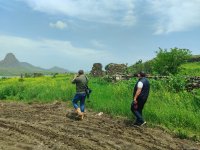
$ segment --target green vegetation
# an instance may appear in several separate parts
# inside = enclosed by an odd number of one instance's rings
[[[181,69],[180,74],[190,76],[200,76],[200,62],[189,62],[187,63],[186,63],[182,65],[181,64]]]
[[[181,138],[191,137],[194,139],[198,139],[200,136],[200,122],[199,118],[200,114],[200,90],[195,90],[191,93],[187,92],[184,87],[185,85],[184,79],[179,76],[172,76],[168,79],[158,80],[150,79],[151,86],[151,90],[150,95],[148,101],[144,110],[144,114],[145,118],[150,125],[158,125],[169,129],[177,134]],[[20,78],[4,79],[0,79],[0,99],[9,100],[18,100],[30,103],[31,102],[48,102],[56,100],[64,101],[68,100],[69,101],[73,98],[75,91],[75,86],[71,84],[71,80],[74,76],[69,74],[70,75],[58,75],[55,77]],[[113,83],[108,82],[101,78],[90,78],[90,84],[89,84],[93,91],[91,95],[91,102],[86,101],[87,108],[92,108],[93,110],[105,112],[110,114],[114,116],[123,116],[129,119],[133,120],[133,115],[130,110],[130,106],[132,99],[132,91],[133,87],[136,82],[136,77],[130,80]]]
[[[69,97],[71,99],[74,93],[74,87],[70,82],[69,77],[70,79],[70,76],[60,75],[55,78],[51,77],[47,77],[27,78],[21,78],[1,79],[0,82],[0,99],[17,100],[28,101],[26,102],[33,101],[46,102],[54,100],[64,100]]]
[[[165,75],[174,74],[178,73],[179,69],[179,67],[191,57],[191,52],[187,49],[183,49],[173,48],[168,52],[166,49],[164,50],[160,48],[159,47],[159,51],[156,52],[157,54],[156,58],[155,58],[153,67],[155,72],[161,75]]]
[[[188,61],[188,60],[192,58],[191,51],[190,51],[187,49],[181,49],[174,47],[176,48],[172,48],[168,51],[167,49],[163,49],[159,48],[159,51],[156,51],[156,57],[153,59],[149,61],[147,61],[143,63],[142,60],[137,61],[134,65],[130,66],[128,70],[132,73],[137,73],[142,70],[149,74],[168,75],[173,74],[173,75],[177,74],[180,70],[181,65]]]
[[[142,60],[137,61],[133,66],[132,64],[129,68],[128,66],[128,72],[133,74],[137,73],[141,71],[143,71],[149,74],[152,74],[153,73],[153,69],[154,59],[144,62],[142,62]]]

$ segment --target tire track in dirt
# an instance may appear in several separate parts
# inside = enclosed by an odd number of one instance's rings
[[[98,116],[97,113],[91,111],[87,112],[87,116],[81,121],[77,120],[72,112],[71,104],[57,102],[49,104],[26,104],[14,102],[6,102],[0,101],[0,150],[9,149],[16,150],[20,149],[29,150],[53,150],[64,150],[77,149],[96,150],[113,149],[124,150],[129,149],[134,150],[144,150],[148,149],[157,150],[166,150],[170,149],[175,150],[179,149],[190,150],[195,150],[200,149],[200,144],[192,141],[178,139],[163,130],[154,128],[144,127],[136,127],[132,126],[130,121],[122,118],[113,118],[105,114]],[[67,117],[65,116],[67,111]]]

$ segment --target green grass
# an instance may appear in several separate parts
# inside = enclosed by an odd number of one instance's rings
[[[200,62],[193,62],[189,63],[186,63],[181,66],[181,69],[180,74],[192,76],[200,76]]]
[[[97,82],[91,81],[91,87],[93,91],[91,95],[91,104],[90,102],[89,106],[96,110],[101,111],[103,111],[109,113],[113,115],[118,115],[129,116],[130,114],[130,109],[129,109],[132,98],[132,87],[128,82],[112,84],[112,83],[99,84],[99,82]]]
[[[33,101],[48,102],[54,100],[66,100],[66,98],[72,98],[75,91],[74,87],[70,82],[69,77],[63,76],[59,76],[56,78],[48,77],[28,78],[18,79],[20,78],[2,79],[0,81],[0,99],[18,100],[25,101]]]
[[[200,135],[200,90],[195,90],[192,92],[186,92],[183,87],[176,84],[179,83],[182,85],[181,81],[177,80],[177,77],[170,77],[172,78],[168,81],[163,80],[159,81],[151,79],[150,81],[151,85],[150,95],[144,109],[144,117],[150,125],[158,125],[167,128],[175,133],[178,137],[182,138],[186,138],[190,137],[194,139],[199,139]],[[75,85],[71,84],[71,81],[74,75],[59,75],[54,78],[50,77],[27,78],[21,79],[17,78],[7,79],[0,79],[0,99],[22,101],[27,102],[31,102],[35,101],[40,102],[50,102],[55,100],[66,101],[66,100],[71,101],[75,93]],[[133,120],[133,115],[130,110],[130,105],[132,101],[132,91],[137,79],[132,79],[128,81],[122,81],[115,83],[110,83],[100,78],[91,78],[89,83],[89,87],[93,90],[90,98],[91,102],[89,103],[86,99],[86,109],[91,107],[94,111],[108,113],[114,116],[122,116],[128,119]],[[174,86],[171,81],[178,81]],[[177,88],[179,89],[177,93]]]
[[[192,94],[185,92],[178,93],[164,92],[154,92],[152,91],[148,102],[145,108],[146,119],[155,124],[158,124],[166,127],[178,134],[183,133],[187,133],[188,137],[194,137],[195,134],[199,134],[197,135],[200,136],[200,122],[199,118],[200,112],[200,105],[196,104],[200,102],[200,99],[195,98]]]

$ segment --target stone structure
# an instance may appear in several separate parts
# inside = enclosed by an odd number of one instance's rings
[[[128,68],[126,64],[117,64],[111,63],[109,64],[105,67],[106,73],[108,76],[118,75],[122,75],[127,74],[127,72]]]
[[[187,80],[188,84],[187,85],[187,90],[190,91],[194,89],[200,88],[200,77],[196,76],[197,77],[188,77]]]
[[[184,77],[187,82],[187,83],[186,87],[187,91],[193,91],[191,90],[196,89],[200,88],[200,76],[195,76],[191,77],[191,76],[189,77]],[[115,82],[121,80],[129,80],[130,78],[134,78],[137,76],[133,75],[124,75],[116,74],[114,75],[106,77],[110,80],[109,81]],[[159,80],[163,79],[167,79],[169,77],[167,76],[153,76],[147,75],[147,78],[152,79]]]
[[[100,63],[94,63],[91,71],[90,74],[95,77],[99,77],[103,76],[102,64]]]
[[[200,55],[192,55],[194,56],[189,59],[188,58],[188,62],[200,62]]]

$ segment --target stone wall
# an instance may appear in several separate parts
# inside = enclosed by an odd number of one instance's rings
[[[188,81],[187,90],[191,91],[192,90],[198,88],[200,88],[200,77],[196,76],[198,77],[188,77],[187,80]]]
[[[194,89],[200,88],[200,76],[195,76],[193,77],[185,77],[185,80],[187,81],[187,85],[186,88],[189,92],[190,91]],[[113,82],[121,80],[129,80],[129,79],[137,76],[134,75],[127,75],[123,74],[125,75],[120,74],[122,75],[118,74],[114,74],[116,75],[109,76],[109,79],[113,81]],[[168,76],[147,76],[147,78],[152,79],[158,80],[161,79],[168,78]]]
[[[188,62],[200,62],[200,55],[194,55],[193,57],[188,60]]]
[[[105,68],[106,72],[105,70],[106,74],[107,75],[111,76],[116,75],[122,75],[127,73],[127,70],[128,68],[126,64],[117,64],[112,63],[108,64]]]

